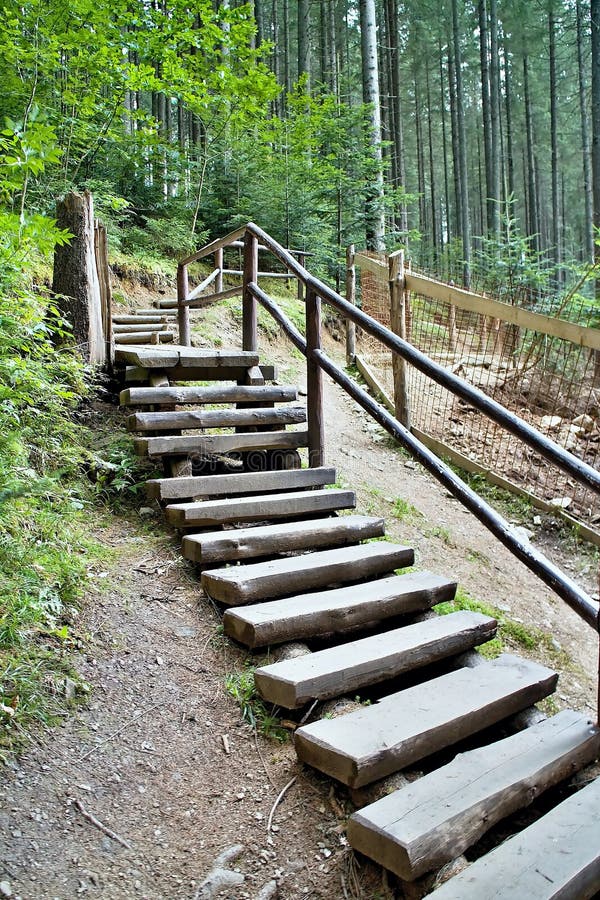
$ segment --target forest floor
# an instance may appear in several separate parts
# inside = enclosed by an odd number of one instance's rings
[[[39,734],[33,744],[5,770],[0,788],[0,896],[70,900],[79,896],[163,900],[222,897],[237,900],[316,898],[373,900],[401,896],[382,870],[350,852],[344,836],[346,818],[354,808],[347,790],[297,763],[291,742],[269,739],[243,721],[239,707],[224,689],[227,676],[246,671],[248,654],[223,637],[218,613],[200,590],[196,573],[180,557],[178,536],[166,528],[156,511],[103,516],[89,527],[108,551],[105,567],[90,571],[90,588],[76,625],[83,644],[74,666],[92,688],[90,699],[57,727]],[[337,466],[339,480],[358,490],[358,511],[385,515],[389,537],[414,545],[419,566],[454,577],[472,597],[498,608],[534,638],[525,650],[518,628],[503,636],[504,647],[557,666],[562,676],[549,711],[568,705],[593,714],[598,646],[592,632],[415,463],[393,447],[378,427],[333,384],[326,382],[327,463]],[[521,505],[513,511],[518,523],[535,532],[534,543],[547,551],[592,593],[596,591],[597,554],[543,517],[541,525],[533,525],[533,512]],[[263,359],[281,363],[281,381],[303,382],[302,362],[273,337],[263,341]],[[122,414],[107,406],[95,409],[99,428],[121,428]],[[219,331],[223,347],[238,340],[233,321]],[[331,339],[329,351],[341,357],[342,346]]]

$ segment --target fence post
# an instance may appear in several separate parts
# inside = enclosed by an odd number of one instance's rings
[[[218,268],[220,271],[216,278],[215,291],[216,293],[220,293],[223,289],[223,248],[221,247],[215,251],[214,258],[214,269]]]
[[[355,306],[356,294],[356,287],[355,252],[355,244],[350,244],[346,251],[346,300]],[[355,361],[356,351],[356,328],[355,323],[346,318],[346,362],[348,366],[353,365]]]
[[[401,338],[406,339],[407,333],[404,270],[404,250],[399,250],[389,256],[388,267],[389,277],[391,330]],[[405,427],[410,428],[410,404],[408,390],[406,361],[396,353],[392,353],[392,360],[394,391],[395,416]]]
[[[243,269],[243,291],[242,300],[243,322],[243,339],[242,346],[243,350],[252,351],[257,351],[257,303],[255,297],[248,291],[248,283],[257,282],[258,272],[258,240],[251,232],[247,231],[244,238]]]
[[[184,346],[191,346],[190,323],[190,315],[189,308],[186,304],[189,290],[187,267],[179,265],[177,271],[177,290],[179,343]]]
[[[306,330],[307,352],[307,408],[308,430],[308,447],[309,467],[318,467],[324,465],[324,434],[323,411],[323,373],[318,363],[313,359],[313,350],[321,348],[321,300],[312,287],[307,287],[306,294]]]

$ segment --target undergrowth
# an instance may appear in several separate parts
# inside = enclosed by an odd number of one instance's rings
[[[253,667],[247,667],[241,672],[231,673],[226,676],[225,685],[228,694],[234,698],[240,707],[243,719],[255,730],[265,736],[280,742],[286,741],[289,733],[279,725],[279,718],[267,706],[257,692],[255,687]]]
[[[438,604],[434,608],[437,613],[442,615],[461,610],[478,612],[496,619],[498,623],[498,629],[496,637],[478,648],[479,652],[489,658],[494,658],[507,650],[515,649],[531,652],[538,650],[543,650],[561,661],[563,665],[567,665],[569,661],[567,655],[557,647],[548,633],[536,627],[527,625],[508,616],[499,608],[476,599],[463,589],[458,588],[454,599]]]

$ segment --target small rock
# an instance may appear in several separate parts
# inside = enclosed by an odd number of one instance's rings
[[[541,516],[537,515],[536,514],[533,518],[533,524],[537,526],[541,525],[542,524],[542,520]]]
[[[144,506],[139,509],[139,516],[142,518],[147,518],[156,516],[156,511],[152,507]]]
[[[559,428],[562,422],[562,418],[559,416],[546,415],[541,417],[540,422],[540,426],[542,429],[555,430]]]
[[[12,890],[10,882],[6,880],[2,880],[4,881],[0,881],[0,896],[5,897],[12,897]]]
[[[579,426],[583,430],[587,432],[591,431],[594,426],[594,420],[591,415],[583,414],[576,417],[573,421],[573,426]]]
[[[572,498],[568,497],[556,497],[549,501],[552,506],[559,508],[566,509],[570,506],[572,502]]]
[[[514,526],[513,529],[514,534],[516,535],[518,539],[525,543],[529,543],[530,539],[534,536],[534,533],[530,531],[526,528],[522,526]]]
[[[563,648],[559,641],[554,638],[551,638],[551,644],[554,650],[559,651]]]

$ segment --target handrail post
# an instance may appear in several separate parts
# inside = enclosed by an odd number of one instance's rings
[[[399,337],[406,340],[407,329],[406,324],[406,316],[404,270],[404,250],[399,250],[389,256],[389,270],[390,312],[391,330]],[[406,361],[396,353],[392,353],[392,362],[394,389],[394,401],[396,418],[406,427],[410,429],[410,403],[409,399]]]
[[[352,244],[347,247],[346,254],[346,277],[345,281],[346,289],[346,300],[354,306],[356,299],[356,282],[355,257],[355,245]],[[346,319],[346,362],[348,366],[354,365],[356,354],[356,325],[350,319]]]
[[[325,458],[324,447],[323,394],[323,374],[319,363],[314,357],[313,350],[321,350],[321,299],[312,287],[307,286],[306,294],[307,390],[308,453],[309,467],[323,467]]]
[[[184,346],[191,346],[190,323],[190,316],[189,307],[185,305],[188,297],[189,289],[187,266],[179,264],[177,271],[178,330],[179,332],[179,343]]]
[[[256,351],[258,342],[257,335],[257,305],[255,297],[248,289],[249,282],[257,282],[258,274],[258,240],[251,232],[247,231],[244,240],[243,277],[242,281],[243,289],[242,303],[243,321],[243,329],[242,350]]]
[[[215,290],[216,294],[222,292],[223,288],[223,248],[221,247],[215,251],[214,258],[214,268],[219,269],[219,273],[216,278]]]

